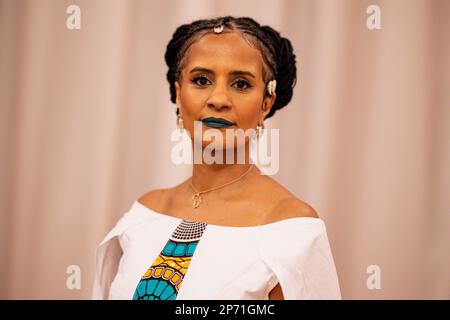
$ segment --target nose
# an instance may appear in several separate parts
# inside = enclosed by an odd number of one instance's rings
[[[217,85],[212,91],[209,97],[208,98],[207,103],[208,107],[216,109],[229,108],[231,107],[231,102],[227,92],[227,89],[223,86],[219,86]]]

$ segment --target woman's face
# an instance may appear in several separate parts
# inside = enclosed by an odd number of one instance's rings
[[[184,128],[189,131],[192,139],[194,139],[194,120],[200,121],[208,117],[222,118],[236,124],[226,128],[217,128],[223,132],[223,149],[228,147],[232,141],[236,149],[236,142],[226,138],[224,130],[234,130],[240,128],[244,131],[248,129],[255,129],[257,125],[261,124],[275,101],[275,94],[264,99],[263,96],[266,89],[263,79],[263,59],[259,50],[250,46],[243,37],[236,33],[225,33],[221,34],[207,34],[191,45],[186,54],[184,67],[181,71],[180,80],[175,83],[177,96],[176,102],[183,120]],[[202,133],[211,128],[202,122]],[[208,145],[212,141],[202,139],[202,146]],[[244,143],[248,142],[247,136]]]

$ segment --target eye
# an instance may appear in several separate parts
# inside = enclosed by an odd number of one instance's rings
[[[210,81],[204,76],[196,76],[198,77],[194,77],[192,80],[193,83],[199,86],[206,86]]]
[[[233,85],[237,85],[237,88],[243,90],[247,89],[251,87],[252,87],[250,83],[248,81],[244,80],[238,80],[234,82]]]

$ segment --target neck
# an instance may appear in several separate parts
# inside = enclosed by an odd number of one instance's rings
[[[193,164],[193,171],[191,181],[195,189],[199,192],[211,189],[222,185],[236,179],[246,172],[248,172],[238,180],[224,187],[225,190],[229,186],[239,186],[250,175],[255,173],[260,173],[260,170],[253,164],[249,160],[249,153],[246,151],[245,163],[237,163],[236,158],[235,163],[229,164],[224,163],[220,164],[215,163],[211,164],[207,164],[203,162],[200,164]],[[223,193],[222,188],[218,189],[217,188],[218,193]],[[227,151],[224,150],[224,156]]]

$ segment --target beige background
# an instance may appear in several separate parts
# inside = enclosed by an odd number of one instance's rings
[[[190,175],[190,166],[175,166],[170,160],[170,134],[175,126],[175,107],[170,103],[163,56],[168,41],[177,26],[195,19],[220,15],[249,16],[280,31],[292,41],[298,58],[299,78],[291,104],[266,123],[267,127],[280,128],[280,171],[274,177],[300,198],[314,207],[326,222],[340,280],[343,299],[450,298],[450,23],[450,1],[375,0],[335,1],[134,1],[50,0],[30,1],[0,0],[0,297],[8,299],[70,299],[91,298],[95,247],[136,198],[150,189],[173,186]],[[381,6],[382,30],[369,31],[366,26],[366,9],[371,3]],[[66,290],[66,267],[79,264],[82,272],[82,290]],[[81,8],[81,30],[67,30],[66,25],[66,6],[77,3]],[[381,290],[367,290],[366,267],[379,264],[381,271]]]

